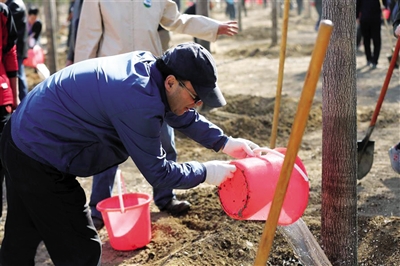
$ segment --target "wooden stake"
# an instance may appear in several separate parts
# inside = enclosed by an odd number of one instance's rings
[[[284,65],[285,61],[286,51],[288,24],[289,16],[290,0],[285,0],[284,5],[283,24],[282,28],[280,56],[279,67],[278,78],[276,92],[276,96],[274,110],[273,124],[272,127],[270,143],[270,148],[274,150],[276,143],[277,129],[278,125],[281,96],[283,80]]]
[[[323,20],[320,24],[319,30],[315,46],[312,54],[310,63],[301,95],[288,144],[287,151],[275,192],[268,218],[266,221],[263,233],[261,237],[254,265],[266,265],[276,230],[279,217],[294,164],[296,158],[312,104],[320,74],[322,66],[326,53],[333,27],[333,23],[329,20]]]

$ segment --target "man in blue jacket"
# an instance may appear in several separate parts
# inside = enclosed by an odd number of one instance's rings
[[[75,176],[91,176],[123,162],[130,156],[148,182],[155,188],[189,189],[205,182],[218,186],[227,178],[232,177],[236,167],[224,161],[195,162],[178,163],[166,160],[160,140],[160,130],[164,120],[170,125],[204,146],[217,152],[221,151],[235,158],[243,158],[254,155],[253,149],[259,146],[250,141],[228,137],[222,131],[193,108],[201,102],[213,107],[223,106],[226,102],[217,84],[217,70],[211,54],[203,47],[194,43],[185,43],[168,50],[161,58],[156,58],[149,52],[139,51],[113,56],[87,60],[69,66],[49,77],[30,92],[14,113],[5,128],[0,143],[1,159],[7,172],[6,177],[8,207],[4,237],[0,252],[0,265],[33,265],[38,244],[43,240],[55,265],[99,265],[101,254],[101,242],[91,219],[84,192]]]

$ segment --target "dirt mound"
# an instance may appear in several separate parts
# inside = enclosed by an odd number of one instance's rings
[[[192,189],[183,195],[183,199],[188,200],[193,203],[193,207],[189,213],[178,219],[169,216],[162,213],[152,213],[152,241],[145,248],[131,252],[118,252],[112,249],[107,241],[103,247],[103,265],[118,265],[128,259],[138,265],[148,266],[158,265],[253,265],[256,256],[258,244],[265,225],[264,221],[240,221],[232,219],[225,214],[220,205],[217,189],[208,187]],[[399,254],[397,240],[399,236],[400,219],[395,217],[361,217],[359,219],[360,254],[359,261],[365,265],[396,265]],[[267,265],[302,265],[285,238],[278,230],[275,237],[274,242]],[[317,240],[320,234],[320,228],[319,221],[315,219],[313,213],[307,213],[302,217]],[[311,206],[317,202],[310,202]]]
[[[258,143],[264,143],[268,142],[271,135],[275,104],[275,98],[269,98],[247,95],[226,95],[227,105],[217,109],[213,109],[208,112],[200,112],[211,121],[223,129],[226,134],[230,136],[250,139]],[[290,134],[292,126],[298,106],[298,101],[284,94],[281,99],[278,121],[278,138],[284,140],[288,138]],[[320,102],[314,102],[309,117],[307,124],[307,130],[311,131],[322,128],[322,106]],[[183,134],[176,133],[178,137],[185,138]]]
[[[280,47],[276,46],[270,47],[266,45],[254,44],[250,44],[240,48],[230,50],[230,51],[223,54],[228,57],[238,58],[243,57],[257,57],[270,58],[268,59],[275,58],[279,58],[280,54]],[[285,51],[287,57],[294,57],[307,56],[311,55],[313,50],[314,46],[313,44],[293,45],[288,44]]]

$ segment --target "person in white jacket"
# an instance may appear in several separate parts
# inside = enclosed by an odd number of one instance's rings
[[[140,50],[149,51],[156,56],[161,56],[163,51],[160,38],[157,30],[160,25],[169,31],[190,35],[197,38],[212,42],[217,40],[218,35],[225,35],[232,36],[238,33],[238,26],[236,21],[221,22],[204,16],[181,14],[178,10],[176,3],[172,0],[117,1],[84,0],[82,6],[76,40],[74,62],[78,62],[91,58],[115,55]],[[118,165],[98,174],[93,176],[92,194],[90,200],[91,214],[96,229],[100,230],[104,225],[101,214],[96,208],[97,203],[106,198],[110,197],[114,182],[114,178]],[[191,204],[186,201],[178,201],[172,189],[153,189],[154,202],[161,211],[166,211],[174,215],[179,215],[189,210]],[[167,159],[175,161],[177,157],[174,140],[174,130],[164,123],[161,134],[163,147],[167,155]]]

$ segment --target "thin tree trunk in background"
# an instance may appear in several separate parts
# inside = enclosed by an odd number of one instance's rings
[[[46,64],[51,74],[55,73],[57,70],[58,55],[57,54],[57,39],[55,33],[57,29],[57,24],[56,20],[57,16],[56,1],[54,0],[43,1],[44,6],[45,18],[46,31],[45,32],[47,40],[47,47]]]
[[[202,15],[208,17],[209,17],[209,1],[207,0],[197,0],[196,3],[196,14],[198,15]],[[200,39],[198,39],[198,43],[204,47],[209,51],[210,51],[210,42]]]
[[[277,1],[275,0],[273,0],[272,3],[271,19],[272,21],[271,39],[271,46],[276,46],[278,42],[278,38],[277,33],[278,29],[277,16]]]
[[[306,18],[310,18],[311,16],[311,5],[310,1],[306,0],[305,2],[304,0],[303,11],[303,17]]]
[[[237,18],[239,30],[240,33],[242,30],[242,0],[239,0],[239,1],[235,3],[237,12]]]
[[[323,111],[322,184],[321,235],[322,246],[332,265],[357,265],[357,189],[357,117],[356,113],[357,101],[356,78],[356,26],[355,15],[356,0],[323,0],[323,19],[333,20],[334,28],[323,69],[323,80],[322,95]]]

